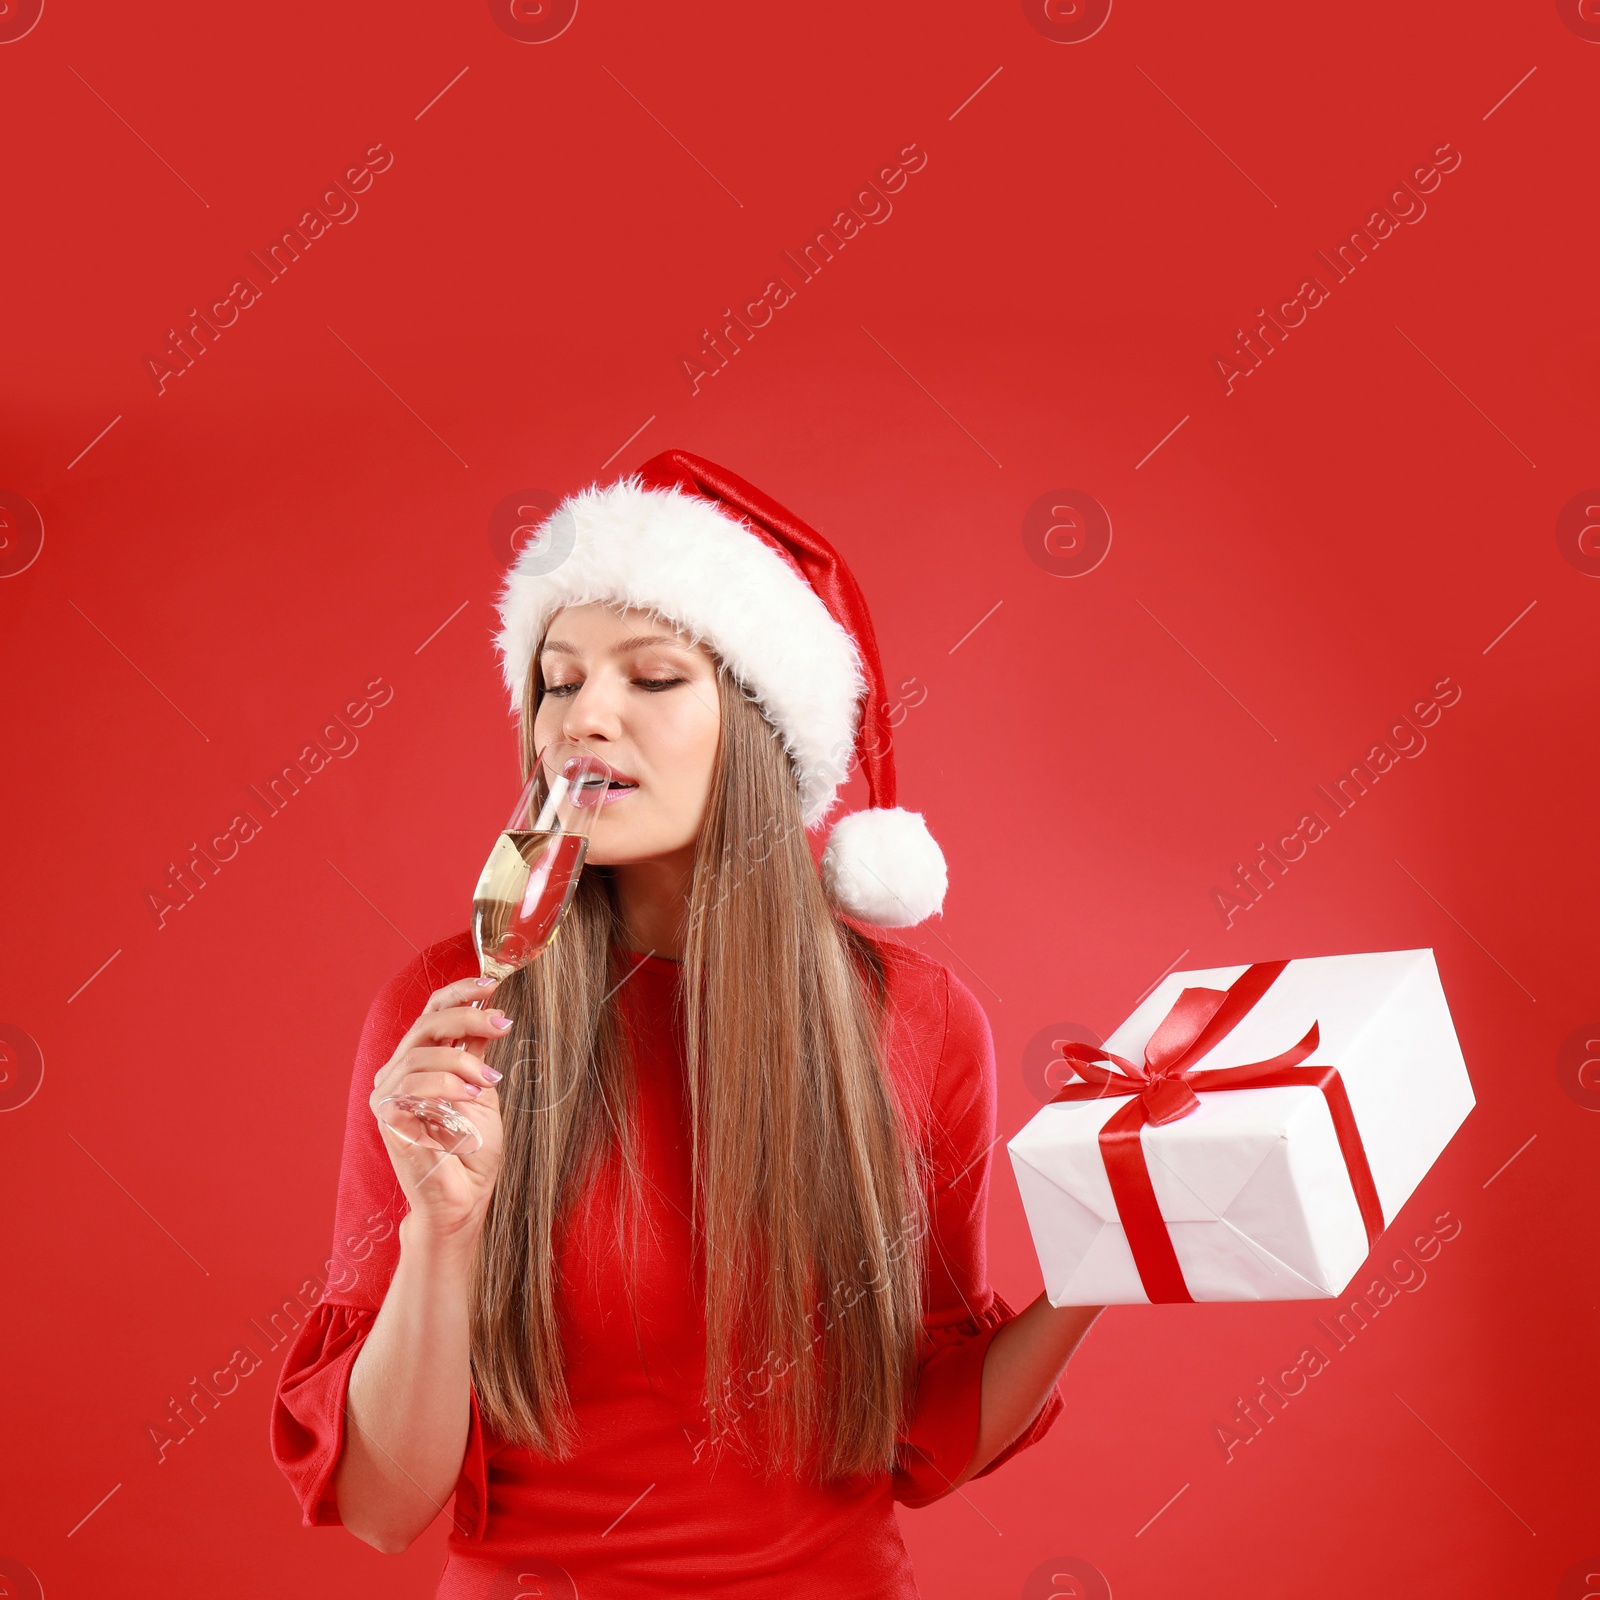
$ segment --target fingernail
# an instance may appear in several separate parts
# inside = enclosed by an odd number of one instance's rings
[[[497,1028],[501,1029],[505,1029],[512,1026],[512,1019],[507,1016],[499,1015],[492,1019],[492,1025]]]
[[[477,987],[489,987],[494,985],[497,981],[494,977],[483,976],[475,980]]]
[[[485,1065],[483,1069],[484,1076],[488,1078],[491,1083],[498,1083],[503,1078],[504,1074],[499,1070]]]
[[[482,1086],[470,1084],[466,1084],[467,1092],[474,1096],[478,1096],[482,1094],[483,1090]]]

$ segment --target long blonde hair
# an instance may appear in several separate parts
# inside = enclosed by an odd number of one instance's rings
[[[707,1439],[734,1444],[765,1472],[797,1471],[820,1481],[891,1469],[915,1374],[924,1310],[927,1148],[915,1140],[883,1059],[886,989],[883,959],[872,940],[842,920],[827,897],[806,839],[795,773],[774,729],[714,652],[721,711],[717,763],[696,853],[681,973],[686,1076],[692,1131],[694,1278],[705,1286]],[[572,1207],[593,1202],[589,1183],[618,1172],[617,1249],[625,1257],[649,1208],[632,1119],[632,1069],[616,986],[627,970],[615,953],[620,928],[610,871],[587,868],[553,946],[501,986],[495,1000],[517,1023],[486,1057],[506,1074],[499,1088],[505,1143],[501,1169],[477,1249],[472,1286],[472,1369],[481,1413],[501,1438],[564,1459],[579,1445],[562,1363],[556,1292],[563,1222]],[[542,689],[535,650],[523,702],[523,773],[535,768],[532,731]]]

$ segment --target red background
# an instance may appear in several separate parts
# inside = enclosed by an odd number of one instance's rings
[[[927,1597],[1076,1593],[1049,1574],[1088,1561],[1126,1598],[1553,1595],[1594,1554],[1596,1104],[1561,1045],[1596,1035],[1596,560],[1562,558],[1557,515],[1600,479],[1592,176],[1598,47],[1552,3],[1503,8],[1117,5],[1092,39],[1060,43],[1019,6],[582,7],[556,40],[520,43],[485,8],[48,4],[28,36],[0,46],[8,279],[0,485],[39,509],[44,547],[0,588],[5,705],[3,1022],[38,1041],[44,1080],[0,1120],[7,1254],[0,1557],[32,1570],[48,1595],[431,1595],[444,1522],[398,1559],[336,1531],[306,1531],[266,1449],[266,1415],[280,1350],[160,1463],[145,1430],[326,1260],[349,1063],[370,997],[416,948],[453,932],[516,773],[513,728],[491,650],[494,508],[519,489],[561,494],[677,445],[731,466],[822,528],[853,564],[873,605],[891,686],[915,679],[897,737],[903,803],[924,811],[952,866],[945,917],[907,936],[961,972],[993,1019],[1006,1137],[1033,1113],[1025,1046],[1067,1020],[1107,1033],[1166,968],[1368,949],[1434,947],[1480,1104],[1384,1240],[1397,1245],[1448,1210],[1462,1228],[1406,1292],[1229,1463],[1212,1434],[1258,1377],[1292,1363],[1328,1307],[1306,1303],[1111,1309],[1067,1369],[1068,1413],[1037,1450],[903,1523]],[[1211,895],[1445,675],[1462,695],[1404,761],[1229,927]],[[145,361],[375,142],[395,158],[338,225],[159,395]],[[912,141],[928,162],[746,348],[691,393],[680,359]],[[394,694],[331,765],[159,929],[146,896],[376,677]],[[1076,579],[1043,571],[1021,539],[1028,507],[1063,487],[1096,497],[1114,528],[1107,558]],[[1446,141],[1462,158],[1407,225],[1336,286],[1315,262]],[[1331,296],[1229,395],[1213,369],[1240,327],[1318,272]],[[1019,1305],[1040,1282],[1003,1145],[992,1175],[992,1278]],[[18,1100],[29,1068],[14,1035],[3,1093]]]

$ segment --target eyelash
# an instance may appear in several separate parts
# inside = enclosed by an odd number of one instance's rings
[[[657,680],[639,679],[632,680],[635,684],[648,692],[655,693],[688,682],[686,678],[676,677],[668,679]],[[545,696],[565,696],[567,692],[575,690],[580,685],[570,684],[545,687],[542,692]]]

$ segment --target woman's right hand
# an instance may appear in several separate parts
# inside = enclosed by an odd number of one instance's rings
[[[406,1142],[378,1118],[390,1159],[409,1204],[408,1233],[420,1231],[434,1243],[471,1245],[481,1227],[498,1173],[503,1146],[497,1093],[483,1058],[489,1041],[510,1031],[501,1013],[471,1006],[494,990],[469,977],[434,991],[423,1011],[377,1076],[369,1103],[376,1117],[382,1100],[397,1094],[450,1101],[457,1112],[475,1124],[484,1142],[473,1154],[460,1156]],[[456,1038],[467,1041],[463,1050],[449,1044]]]

